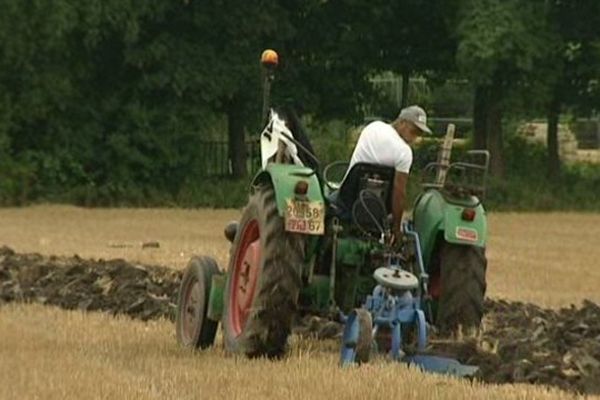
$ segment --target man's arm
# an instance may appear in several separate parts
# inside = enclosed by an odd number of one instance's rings
[[[403,212],[405,206],[406,196],[406,189],[408,178],[408,173],[396,171],[394,180],[392,201],[393,231],[392,231],[396,238],[399,238],[401,231],[401,224]]]

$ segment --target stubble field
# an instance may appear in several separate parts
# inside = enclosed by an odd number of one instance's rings
[[[293,338],[290,356],[282,361],[248,360],[224,356],[220,348],[196,354],[176,346],[172,322],[163,319],[145,322],[98,313],[84,313],[43,306],[11,303],[0,307],[0,398],[162,398],[303,398],[516,398],[566,398],[572,394],[530,385],[485,385],[424,374],[382,361],[358,369],[342,370],[337,367],[336,343]],[[214,255],[223,269],[226,265],[228,244],[221,233],[225,223],[239,215],[238,210],[132,210],[122,209],[92,210],[59,206],[41,206],[29,208],[0,210],[0,246],[5,245],[20,253],[36,252],[47,255],[79,256],[83,258],[123,258],[130,261],[182,269],[192,254]],[[490,238],[488,249],[488,295],[493,298],[526,301],[553,308],[579,304],[586,298],[600,304],[600,267],[600,248],[596,244],[600,236],[600,215],[563,213],[535,214],[494,213],[489,216]],[[142,247],[151,242],[158,243],[159,247]]]

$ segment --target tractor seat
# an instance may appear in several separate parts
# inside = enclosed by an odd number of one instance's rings
[[[339,189],[333,197],[333,208],[337,210],[336,214],[343,220],[349,220],[372,232],[378,232],[377,225],[382,226],[391,210],[392,189],[394,180],[395,169],[391,167],[367,163],[356,163],[348,172]],[[373,221],[374,216],[377,222]]]

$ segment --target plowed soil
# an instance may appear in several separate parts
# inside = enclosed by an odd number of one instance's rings
[[[600,394],[600,305],[585,300],[580,306],[553,310],[541,308],[532,304],[499,300],[487,300],[484,330],[476,337],[451,340],[432,339],[430,352],[437,354],[453,356],[462,362],[480,366],[479,380],[491,383],[528,383],[552,385],[572,392]],[[182,272],[163,267],[129,263],[123,260],[90,260],[77,257],[45,257],[38,254],[19,254],[4,246],[0,251],[0,304],[11,302],[35,302],[67,308],[127,315],[133,318],[144,320],[163,318],[173,319],[176,305],[176,296]],[[338,325],[314,317],[305,319],[305,323],[297,328],[296,333],[320,337],[338,336],[340,330]]]

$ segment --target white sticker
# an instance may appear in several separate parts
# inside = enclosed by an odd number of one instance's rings
[[[463,227],[457,227],[456,230],[456,237],[459,239],[472,242],[477,242],[478,240],[478,232],[474,229]]]

